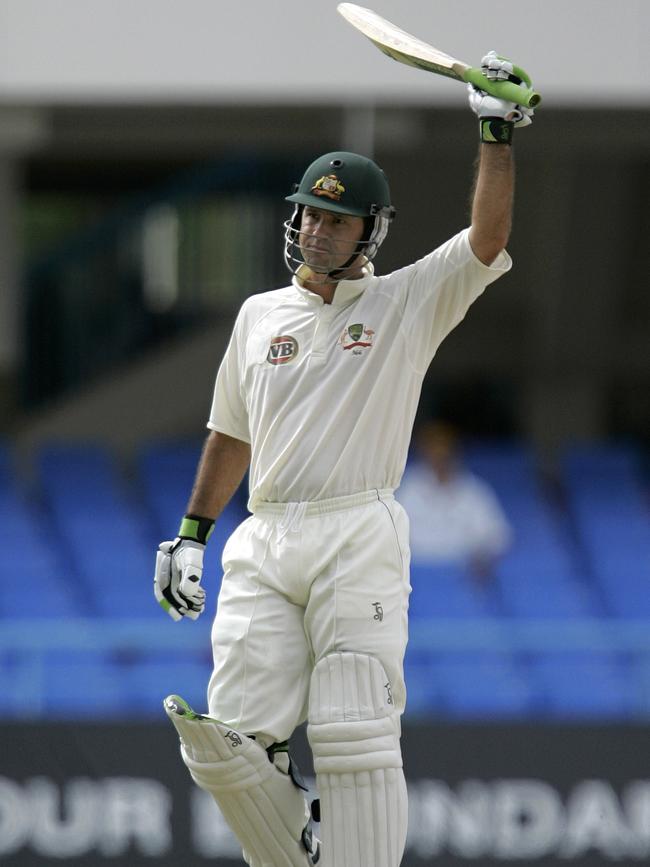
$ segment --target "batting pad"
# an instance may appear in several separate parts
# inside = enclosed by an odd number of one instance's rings
[[[278,769],[269,759],[267,752],[254,740],[211,718],[196,714],[179,697],[171,696],[164,701],[165,710],[180,736],[182,757],[196,783],[211,794],[242,846],[244,859],[251,867],[307,867],[313,863],[302,841],[303,832],[311,817],[305,798],[289,776]]]
[[[407,827],[407,796],[399,740],[399,715],[394,709],[389,680],[380,662],[372,656],[349,652],[330,654],[318,662],[312,676],[310,692],[308,736],[312,748],[321,806],[321,833],[324,867],[399,867],[404,850]]]

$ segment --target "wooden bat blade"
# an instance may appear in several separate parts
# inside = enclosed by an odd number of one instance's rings
[[[474,84],[477,88],[487,92],[498,98],[532,108],[540,103],[541,95],[533,90],[528,74],[519,67],[513,67],[513,72],[526,85],[521,87],[513,81],[489,81],[478,68],[474,68],[426,43],[383,18],[370,9],[352,3],[344,2],[338,4],[337,11],[386,55],[401,63],[454,79]]]
[[[398,27],[371,10],[352,3],[343,2],[338,5],[337,10],[347,21],[369,39],[384,53],[393,59],[404,64],[463,81],[462,73],[468,66]]]

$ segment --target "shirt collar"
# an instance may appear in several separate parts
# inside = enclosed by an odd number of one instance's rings
[[[357,297],[368,287],[374,276],[374,266],[372,262],[367,262],[364,266],[362,272],[363,276],[357,279],[344,279],[339,281],[335,291],[332,306],[342,307]],[[302,297],[318,302],[322,302],[321,296],[305,288],[301,282],[301,277],[306,276],[307,266],[302,264],[292,279],[292,284],[298,291]]]

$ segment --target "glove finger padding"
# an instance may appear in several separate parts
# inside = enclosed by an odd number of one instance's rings
[[[167,541],[160,544],[156,556],[156,560],[154,580],[154,590],[155,598],[164,610],[171,616],[173,620],[178,621],[184,616],[185,610],[182,611],[177,608],[177,603],[171,593],[171,568],[172,562],[171,551],[174,545],[173,541]]]
[[[494,97],[481,90],[477,89],[473,84],[468,84],[467,88],[469,105],[473,112],[480,118],[501,118],[507,121],[513,122],[515,127],[523,127],[531,124],[534,113],[533,109]]]
[[[481,59],[481,69],[484,75],[491,81],[505,81],[509,80],[520,84],[520,79],[514,75],[512,62],[507,59],[499,56],[493,49]]]
[[[205,608],[205,592],[200,584],[203,570],[204,545],[190,540],[181,540],[177,548],[172,551],[172,576],[171,591],[180,605],[187,609],[187,616],[196,619]],[[178,583],[173,579],[178,575]]]

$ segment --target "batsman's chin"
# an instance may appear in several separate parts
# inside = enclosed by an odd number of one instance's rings
[[[306,265],[316,271],[320,271],[324,272],[336,267],[331,252],[312,248],[301,248],[302,257]]]
[[[328,282],[328,271],[324,270],[317,270],[306,264],[302,264],[295,275],[302,284],[314,284]]]

